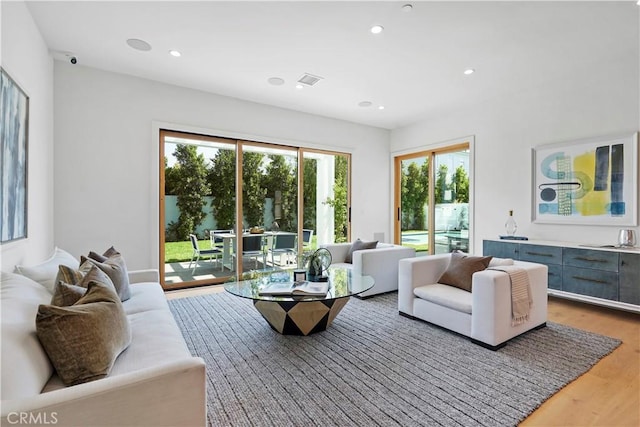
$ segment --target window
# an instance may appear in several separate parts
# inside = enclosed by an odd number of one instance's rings
[[[160,255],[163,285],[167,289],[237,280],[260,271],[274,271],[298,268],[305,253],[317,248],[318,244],[349,240],[350,225],[349,220],[350,198],[349,193],[350,155],[281,145],[221,138],[163,130],[160,134],[160,153],[162,164],[160,180]]]
[[[456,249],[469,252],[469,142],[435,150],[423,151],[394,157],[395,189],[395,208],[396,214],[394,230],[394,239],[396,244],[414,247],[418,255],[446,253]]]

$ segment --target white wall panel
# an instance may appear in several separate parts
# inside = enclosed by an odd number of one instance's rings
[[[489,96],[485,103],[452,113],[428,117],[413,125],[391,132],[391,152],[404,152],[414,148],[418,149],[466,135],[475,135],[475,198],[473,251],[481,254],[483,239],[496,238],[505,232],[504,225],[509,210],[513,209],[518,226],[517,234],[534,239],[567,241],[590,244],[616,244],[618,227],[538,224],[531,222],[531,149],[537,145],[631,132],[640,130],[640,37],[636,20],[635,37],[620,42],[629,44],[630,56],[614,61],[598,61],[596,57],[592,67],[573,74],[567,73],[566,78],[549,80],[544,85],[515,87],[509,95]]]
[[[0,245],[1,271],[12,271],[16,264],[35,264],[48,257],[53,251],[54,246],[53,189],[53,61],[43,40],[24,2],[1,2],[1,65],[26,93],[29,97],[28,162],[28,238]]]
[[[123,252],[130,268],[158,267],[158,151],[157,128],[164,126],[228,137],[235,137],[346,151],[353,154],[353,236],[372,237],[374,230],[386,229],[388,222],[388,169],[389,131],[282,109],[89,68],[55,61],[55,161],[56,238],[60,246],[76,254],[105,249],[113,244]]]

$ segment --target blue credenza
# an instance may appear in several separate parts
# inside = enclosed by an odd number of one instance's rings
[[[548,266],[548,294],[640,313],[640,250],[636,248],[623,249],[616,248],[587,247],[576,244],[555,242],[492,240],[483,240],[483,254],[503,258],[510,258],[544,264]]]

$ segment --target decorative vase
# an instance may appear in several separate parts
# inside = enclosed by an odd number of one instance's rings
[[[513,216],[513,210],[509,210],[509,215],[505,223],[505,227],[506,233],[509,236],[514,236],[516,232],[517,228],[517,224]]]

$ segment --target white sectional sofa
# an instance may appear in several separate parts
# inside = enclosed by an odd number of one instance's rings
[[[398,289],[398,262],[402,259],[415,257],[415,249],[387,243],[378,243],[376,248],[357,250],[352,253],[352,263],[346,263],[345,259],[353,243],[335,243],[322,245],[325,248],[331,253],[333,266],[346,267],[358,274],[372,276],[376,284],[369,290],[357,296],[362,297],[367,297],[383,293],[395,291]]]
[[[91,382],[65,387],[56,374],[36,335],[35,319],[39,304],[49,304],[52,297],[51,292],[38,283],[22,275],[2,272],[0,283],[0,301],[2,314],[1,405],[1,425],[114,426],[204,426],[206,422],[206,402],[205,365],[203,360],[191,355],[169,308],[156,270],[129,271],[131,298],[122,303],[129,321],[132,337],[130,346],[117,357],[109,376]]]

